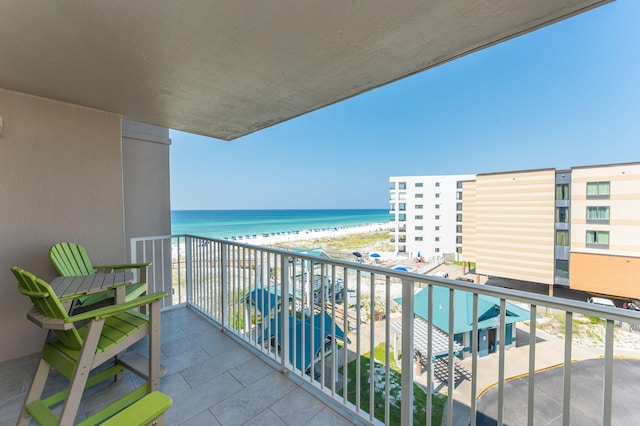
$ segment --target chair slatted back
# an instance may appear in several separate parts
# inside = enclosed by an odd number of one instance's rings
[[[57,319],[64,319],[68,318],[68,314],[60,302],[57,296],[50,285],[45,281],[22,269],[17,267],[10,268],[18,281],[18,288],[21,293],[29,297],[36,308],[41,314],[47,317]],[[77,350],[81,348],[83,341],[75,327],[69,330],[55,330],[56,335],[62,344],[70,349]]]
[[[88,253],[84,247],[71,242],[61,242],[55,244],[50,248],[49,255],[50,261],[61,276],[68,276],[91,275],[95,274],[95,270],[90,260]]]

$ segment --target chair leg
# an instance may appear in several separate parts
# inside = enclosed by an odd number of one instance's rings
[[[161,336],[160,332],[161,324],[160,301],[156,301],[150,305],[149,336],[149,392],[158,391],[160,390],[160,381],[161,377],[160,372],[160,344]]]
[[[80,353],[77,364],[73,373],[69,387],[68,393],[61,411],[58,425],[63,426],[73,426],[89,374],[92,368],[97,346],[104,324],[104,318],[92,320],[88,326],[87,332]]]
[[[22,408],[20,416],[16,425],[25,426],[30,424],[31,418],[27,417],[26,406],[33,401],[40,399],[49,374],[52,366],[42,358],[39,363]]]

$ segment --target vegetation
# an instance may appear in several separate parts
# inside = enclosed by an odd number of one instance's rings
[[[382,231],[366,233],[357,233],[333,237],[321,238],[310,240],[275,243],[269,246],[272,247],[289,250],[297,247],[312,248],[321,248],[331,256],[338,259],[353,260],[354,257],[352,253],[358,251],[365,255],[370,251],[389,251],[394,250],[389,243],[389,231]]]
[[[377,346],[374,350],[374,361],[373,376],[375,381],[374,404],[374,414],[377,419],[384,422],[386,410],[385,403],[385,393],[387,386],[390,390],[390,399],[389,414],[390,424],[400,424],[401,414],[401,370],[390,352],[390,362],[391,366],[388,383],[384,381],[385,345],[384,343]],[[360,357],[360,406],[364,411],[370,412],[370,393],[371,367],[370,352]],[[427,392],[419,385],[414,383],[414,424],[424,424],[426,415]],[[440,394],[432,395],[432,424],[437,425],[441,424],[447,397]],[[356,360],[349,362],[347,367],[348,385],[348,400],[355,405],[357,396],[356,391]]]

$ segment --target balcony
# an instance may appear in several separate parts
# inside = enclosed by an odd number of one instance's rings
[[[167,289],[172,295],[165,301],[162,329],[162,363],[169,368],[161,389],[173,398],[174,404],[167,414],[167,424],[219,423],[228,424],[441,424],[444,410],[444,424],[496,424],[546,423],[546,416],[602,424],[618,421],[629,414],[628,369],[613,356],[637,353],[615,349],[621,329],[637,330],[640,325],[640,313],[486,286],[227,241],[188,236],[169,236],[132,240],[132,262],[153,261],[148,280],[151,290]],[[32,356],[0,364],[0,424],[14,422],[38,358]],[[129,377],[115,383],[108,383],[89,393],[82,406],[89,413],[98,402],[127,391],[137,378]],[[602,348],[590,348],[580,345],[577,325],[584,319],[602,322]],[[459,331],[461,311],[475,317],[468,331]],[[543,371],[557,372],[552,386],[546,380]],[[463,298],[471,309],[458,310],[456,305]],[[434,405],[424,403],[430,390],[434,395]],[[369,369],[371,353],[376,360],[374,370]],[[553,332],[544,326],[550,322],[556,326]],[[586,376],[582,365],[589,365]]]

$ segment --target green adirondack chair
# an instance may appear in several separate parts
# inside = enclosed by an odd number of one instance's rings
[[[146,277],[147,275],[147,267],[152,263],[125,264],[93,266],[87,251],[84,247],[74,243],[66,242],[61,242],[53,245],[49,251],[49,258],[51,262],[61,276],[93,275],[99,270],[103,270],[106,272],[112,272],[116,270],[129,269],[139,269],[139,282],[130,284],[126,288],[126,295],[125,300],[130,301],[146,293],[147,289]],[[89,306],[104,302],[115,297],[114,291],[106,291],[77,299],[74,306],[78,308],[84,309]]]
[[[24,403],[18,425],[28,425],[32,417],[40,425],[74,425],[84,389],[116,376],[127,369],[144,378],[147,383],[77,424],[84,425],[98,424],[123,411],[121,418],[135,417],[135,409],[125,410],[155,390],[159,392],[161,371],[160,362],[160,300],[168,294],[159,292],[139,297],[135,300],[104,307],[70,316],[49,284],[43,280],[20,268],[13,266],[12,271],[18,281],[18,290],[32,300],[33,307],[26,317],[33,323],[49,331],[36,372]],[[149,358],[144,366],[128,364],[127,359],[115,356],[146,336],[149,336]],[[70,382],[68,388],[44,399],[41,398],[51,367],[56,370]],[[152,397],[139,406],[153,405],[157,411],[163,412],[171,404],[164,398]],[[148,317],[134,309],[148,305]],[[63,402],[60,414],[56,415],[51,407]],[[114,363],[110,367],[93,371],[98,367],[110,361]],[[75,325],[79,322],[86,323],[81,328]],[[135,363],[140,361],[138,357],[134,356]]]

